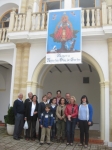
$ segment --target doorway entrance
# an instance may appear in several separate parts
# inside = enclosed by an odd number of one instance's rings
[[[82,63],[82,69],[80,66],[74,65],[72,67],[76,67],[78,72],[79,73],[82,75],[78,76],[80,75],[75,75],[76,72],[74,73],[67,72],[71,75],[68,76],[71,78],[76,76],[78,78],[82,81],[81,85],[82,83],[83,85],[83,77],[88,77],[83,74],[83,73],[84,72],[80,73],[79,68],[80,67],[83,71],[83,68],[84,66],[88,68],[89,72],[92,66],[92,68],[95,72],[96,70],[96,78],[94,75],[91,81],[97,83],[100,92],[99,93],[99,99],[95,100],[95,99],[92,94],[92,98],[89,98],[90,102],[91,103],[93,104],[99,102],[99,104],[98,108],[100,108],[99,119],[100,119],[99,123],[100,133],[100,139],[103,140],[108,141],[109,136],[109,132],[108,130],[109,128],[105,121],[109,119],[109,115],[108,117],[107,114],[105,110],[108,105],[110,104],[106,103],[105,102],[105,96],[109,93],[105,92],[107,91],[107,87],[105,86],[107,83],[105,81],[104,75],[102,69],[98,63],[93,57],[88,54],[84,52],[82,52],[82,57],[83,63],[85,63],[85,65],[83,65]],[[48,88],[48,90],[45,89],[45,83],[49,72],[50,75],[53,75],[48,71],[53,71],[52,69],[58,67],[57,65],[45,65],[45,58],[43,58],[38,64],[33,73],[30,85],[28,84],[27,89],[30,89],[33,93],[37,94],[41,102],[41,98],[44,93],[45,90],[45,92],[51,89]],[[71,95],[75,95],[78,103],[78,99],[80,103],[80,98],[84,92],[84,91],[80,94],[78,96],[78,93],[76,91],[80,92],[77,89],[81,87],[82,89],[81,91],[86,89],[82,86],[78,87],[80,85],[75,86],[77,81],[77,79],[74,84],[74,82],[70,82],[72,86],[73,92],[72,90]],[[96,86],[94,86],[90,91],[94,93]],[[61,76],[64,74],[59,72],[60,76]],[[98,120],[97,118],[95,122],[96,124],[98,123],[97,120]],[[68,77],[66,72],[64,76]],[[54,94],[57,89],[54,88]],[[91,71],[90,73],[91,77],[92,75]],[[66,91],[62,93],[64,95]],[[99,127],[96,125],[97,127],[93,126],[96,128]],[[54,71],[55,72],[54,75],[56,75],[56,72]],[[62,82],[65,83],[65,80]],[[88,96],[88,93],[85,94]],[[89,64],[91,67],[90,67],[88,66]],[[63,85],[61,82],[61,86]],[[71,91],[69,90],[67,89],[67,91]],[[72,69],[71,66],[69,67]],[[64,66],[64,67],[68,68],[65,66]],[[55,77],[54,80],[56,80]],[[80,76],[83,75],[82,77]],[[87,86],[89,85],[84,85]],[[97,106],[92,106],[95,107]],[[94,81],[93,79],[94,77]],[[67,86],[66,84],[65,86]],[[85,92],[87,92],[86,90]],[[55,85],[54,86],[55,88]],[[59,89],[59,86],[58,87]],[[88,89],[89,91],[89,88]],[[95,110],[96,112],[96,109]]]

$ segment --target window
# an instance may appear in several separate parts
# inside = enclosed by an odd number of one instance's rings
[[[80,7],[84,8],[95,7],[101,7],[101,0],[72,0],[72,3],[73,7]]]
[[[79,6],[83,8],[94,7],[95,7],[95,0],[80,0],[79,2]]]
[[[6,13],[5,14],[0,21],[0,28],[8,28],[9,26],[10,16],[10,12],[12,11],[10,11]],[[15,12],[18,13],[18,11]]]
[[[46,11],[58,9],[64,8],[64,0],[43,0],[42,3],[42,8],[41,6],[42,10],[41,11],[45,12]]]
[[[83,83],[88,84],[89,84],[89,77],[83,77]]]

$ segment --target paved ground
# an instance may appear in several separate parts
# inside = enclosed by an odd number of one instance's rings
[[[87,150],[83,147],[79,147],[78,144],[79,143],[74,143],[74,145],[72,146],[66,146],[66,143],[53,143],[50,145],[45,144],[41,146],[39,144],[38,140],[31,142],[33,141],[29,141],[29,142],[24,139],[23,139],[19,141],[13,140],[12,136],[8,136],[6,132],[6,129],[2,127],[0,127],[0,150],[85,150],[83,149]],[[109,148],[103,145],[99,145],[91,144],[88,146],[88,150],[112,150],[112,148]]]

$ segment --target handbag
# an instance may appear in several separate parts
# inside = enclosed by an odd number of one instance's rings
[[[24,127],[22,128],[27,129],[28,129],[28,122],[26,121],[25,120]]]

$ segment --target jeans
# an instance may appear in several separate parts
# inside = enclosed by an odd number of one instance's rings
[[[51,139],[54,139],[56,135],[56,121],[55,119],[51,128]]]
[[[77,118],[71,118],[71,120],[70,122],[67,118],[67,143],[73,143],[74,139],[75,129],[77,121]]]

